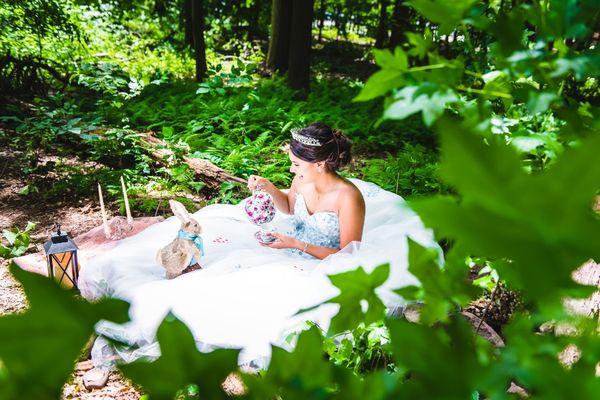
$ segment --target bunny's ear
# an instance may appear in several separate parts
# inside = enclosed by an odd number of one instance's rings
[[[180,202],[173,200],[169,200],[169,203],[174,215],[178,217],[182,222],[187,222],[190,220],[190,216],[186,209],[185,208]]]

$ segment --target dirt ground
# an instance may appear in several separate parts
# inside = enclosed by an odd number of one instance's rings
[[[86,232],[102,223],[99,204],[95,198],[73,198],[71,202],[58,200],[51,204],[32,197],[25,197],[17,193],[27,184],[18,165],[18,155],[2,150],[0,154],[0,230],[16,226],[23,230],[29,220],[38,225],[31,234],[31,243],[27,253],[37,252],[42,249],[43,243],[48,240],[53,229],[54,221],[60,221],[63,228],[73,236]],[[62,399],[104,399],[131,400],[140,398],[140,392],[129,382],[118,374],[112,374],[107,385],[101,389],[89,391],[83,386],[82,380],[85,370],[75,370],[69,382],[64,386]],[[19,283],[13,278],[8,269],[9,262],[1,259],[0,268],[0,315],[23,312],[28,308],[27,300]],[[42,156],[40,162],[53,162],[56,157]],[[114,210],[119,209],[116,205],[107,203],[107,211]],[[69,162],[78,163],[77,159],[71,158]]]

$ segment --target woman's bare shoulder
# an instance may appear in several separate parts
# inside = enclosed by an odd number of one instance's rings
[[[344,178],[344,183],[340,191],[339,199],[340,199],[342,203],[347,203],[356,204],[364,207],[364,199],[360,191],[357,186],[350,181]]]

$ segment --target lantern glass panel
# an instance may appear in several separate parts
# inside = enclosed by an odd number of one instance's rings
[[[78,275],[76,264],[76,252],[64,252],[62,253],[49,254],[48,259],[51,276],[64,288],[72,288],[76,286]]]

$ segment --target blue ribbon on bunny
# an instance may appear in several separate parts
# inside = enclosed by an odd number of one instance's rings
[[[203,240],[201,236],[200,235],[192,234],[183,230],[179,230],[178,235],[179,238],[192,241],[195,245],[200,251],[202,256],[204,256],[204,249]],[[196,264],[197,260],[196,261],[194,256],[192,258],[189,265],[193,265]]]

